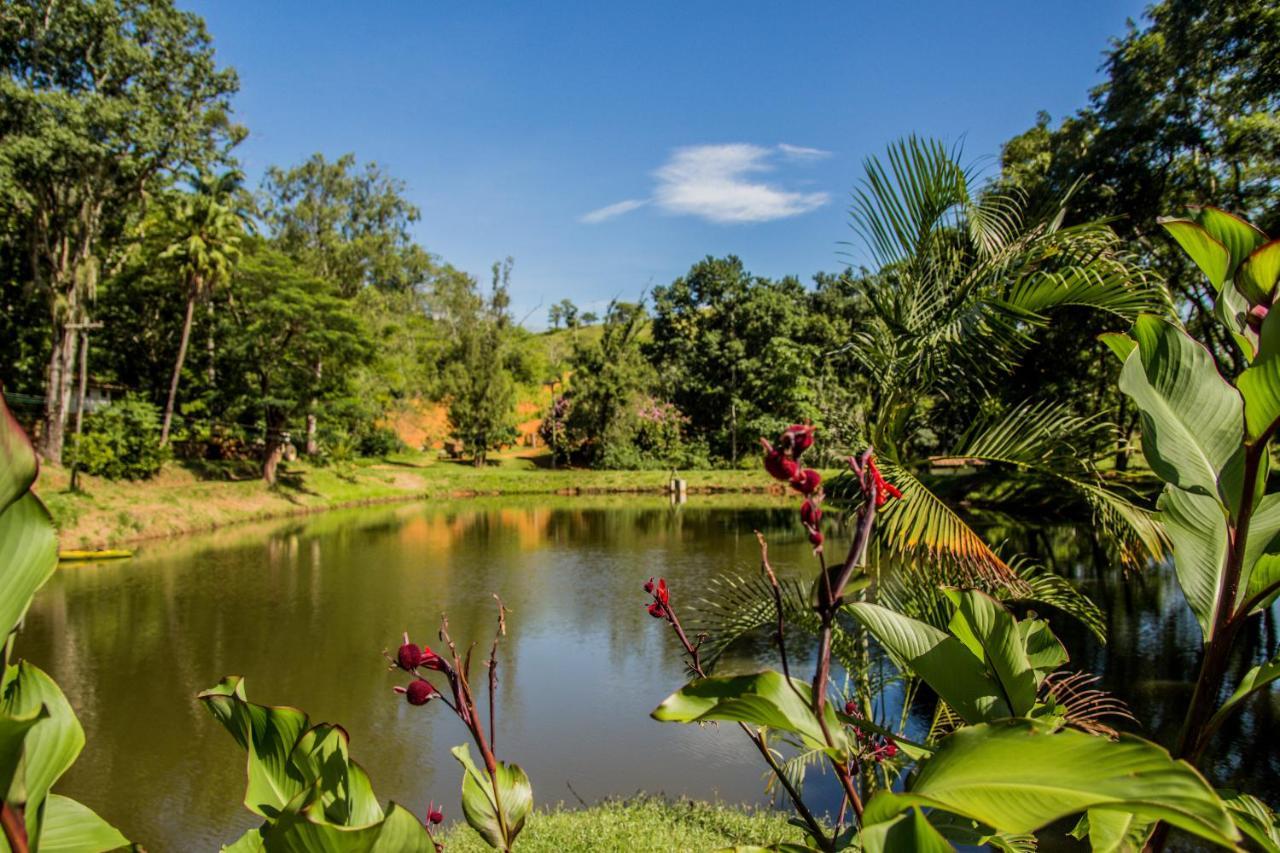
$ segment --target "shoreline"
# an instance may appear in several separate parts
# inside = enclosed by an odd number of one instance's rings
[[[230,526],[319,514],[329,511],[410,502],[512,496],[669,495],[670,471],[548,470],[518,456],[486,469],[415,457],[368,461],[342,469],[295,463],[288,466],[285,484],[272,489],[257,479],[211,478],[174,465],[147,481],[111,481],[82,476],[81,493],[69,491],[69,472],[57,466],[43,466],[34,489],[50,510],[58,530],[59,547],[63,550],[116,548],[214,532]],[[738,494],[781,495],[786,491],[759,470],[678,471],[687,484],[688,495]]]

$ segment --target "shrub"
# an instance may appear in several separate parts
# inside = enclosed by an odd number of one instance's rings
[[[137,395],[130,394],[86,418],[83,433],[73,438],[68,455],[68,463],[89,474],[115,480],[122,479],[134,480],[147,479],[155,475],[169,458],[169,451],[159,447],[160,425],[159,408]]]

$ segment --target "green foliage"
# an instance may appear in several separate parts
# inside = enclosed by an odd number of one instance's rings
[[[475,766],[468,746],[463,744],[450,751],[464,768],[462,787],[462,807],[467,821],[492,848],[509,851],[522,830],[533,805],[532,788],[527,775],[518,765],[498,762],[493,777],[488,776]]]
[[[450,421],[455,435],[461,440],[477,466],[484,465],[488,452],[512,441],[516,437],[514,408],[516,387],[511,368],[513,332],[510,318],[508,290],[511,262],[509,258],[506,263],[494,265],[491,293],[486,297],[481,295],[473,279],[462,274],[453,276],[446,297],[455,343],[446,375]]]
[[[127,840],[88,808],[50,792],[52,787],[74,762],[84,745],[84,734],[66,697],[50,676],[28,662],[12,658],[17,631],[34,594],[52,574],[57,564],[57,544],[52,522],[41,501],[29,490],[37,471],[34,451],[0,397],[0,629],[4,638],[3,672],[0,676],[0,805],[6,850],[23,843],[32,851],[51,850],[106,851],[128,846]]]
[[[83,433],[72,438],[67,461],[89,474],[115,480],[146,480],[158,473],[169,456],[168,451],[160,447],[161,416],[158,408],[139,395],[127,394],[122,398],[85,417]]]
[[[213,716],[224,726],[248,755],[245,806],[265,819],[261,827],[249,831],[228,849],[239,851],[316,850],[427,853],[434,849],[422,824],[403,808],[391,802],[385,811],[377,801],[366,773],[349,757],[347,733],[339,726],[310,723],[306,714],[294,708],[257,705],[248,701],[240,677],[229,677],[198,696]]]

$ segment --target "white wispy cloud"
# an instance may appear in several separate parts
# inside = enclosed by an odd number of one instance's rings
[[[648,200],[627,199],[589,212],[581,216],[579,221],[586,224],[596,224],[622,215],[649,204]]]
[[[657,182],[651,199],[629,199],[590,212],[579,218],[582,223],[594,224],[622,215],[650,203],[669,214],[694,216],[719,224],[758,223],[800,215],[827,204],[831,197],[825,192],[799,192],[759,179],[758,174],[774,171],[778,160],[813,160],[828,156],[831,152],[788,144],[766,147],[744,143],[690,146],[676,149],[667,161],[653,173]]]
[[[792,145],[787,143],[780,143],[777,147],[785,156],[792,159],[805,160],[821,159],[831,156],[832,152],[825,150],[816,148]]]

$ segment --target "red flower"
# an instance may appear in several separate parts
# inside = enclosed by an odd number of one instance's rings
[[[1260,332],[1263,323],[1269,312],[1269,306],[1260,304],[1252,306],[1248,313],[1246,320],[1249,327],[1256,333]]]
[[[419,666],[438,672],[445,673],[449,671],[449,666],[444,659],[434,652],[428,647],[424,645],[422,649],[422,658]]]
[[[800,516],[803,524],[809,527],[816,527],[822,518],[822,512],[817,502],[811,499],[807,499],[801,504]]]
[[[788,426],[779,437],[779,446],[783,449],[789,451],[792,458],[797,459],[813,445],[815,429],[811,426],[802,424]]]
[[[401,692],[405,694],[410,705],[420,706],[425,704],[438,694],[436,688],[429,682],[424,679],[416,679],[405,688],[395,687],[396,692]]]
[[[783,481],[787,481],[793,478],[799,470],[798,463],[781,450],[775,450],[769,442],[762,438],[761,443],[765,451],[764,462],[765,470],[776,479]]]
[[[669,591],[664,578],[659,578],[656,589],[655,594],[656,599],[661,602],[664,607],[669,604]]]
[[[903,496],[900,490],[884,479],[874,461],[874,457],[870,457],[867,462],[868,472],[876,487],[876,506],[879,507],[884,505],[890,497],[899,499]]]
[[[405,634],[406,640],[399,648],[397,653],[396,662],[399,667],[406,671],[411,671],[417,668],[422,662],[423,656],[422,649],[407,640],[407,633]]]
[[[844,706],[844,714],[851,716],[856,716],[856,710],[857,708],[855,700],[848,700]]]
[[[651,616],[655,618],[665,618],[666,614],[663,605],[655,602],[649,605],[648,611]]]
[[[428,810],[428,820],[431,825],[438,825],[443,821],[444,817],[442,812],[432,801]]]
[[[813,495],[819,489],[822,479],[820,473],[812,469],[804,469],[796,474],[790,481],[793,488],[802,494],[809,496]]]

